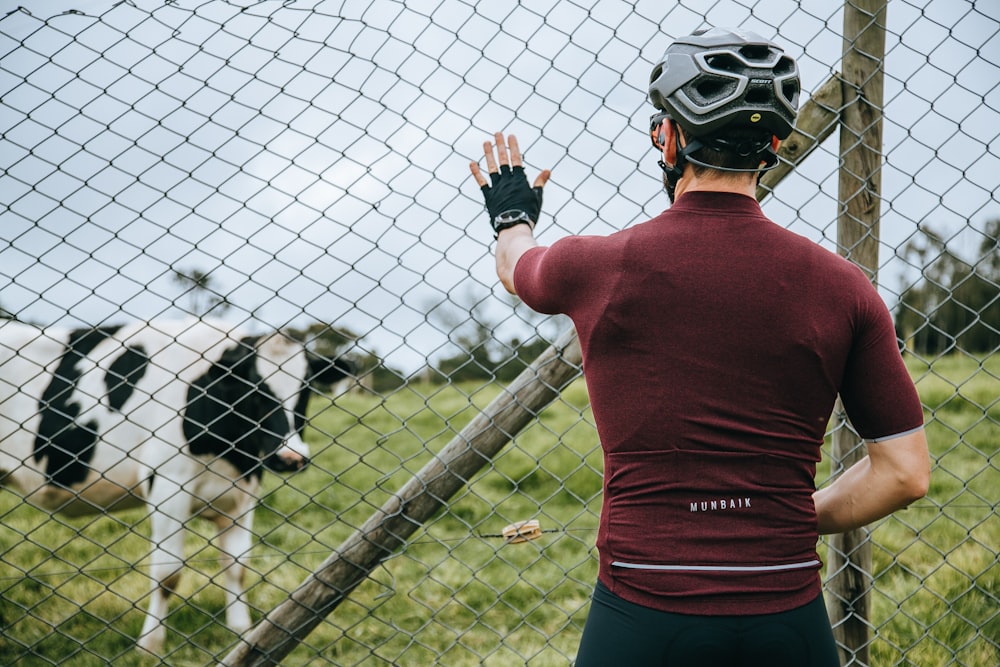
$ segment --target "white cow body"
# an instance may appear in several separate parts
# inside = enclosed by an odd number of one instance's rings
[[[158,654],[164,643],[168,596],[175,590],[184,560],[184,523],[195,514],[212,520],[218,528],[217,545],[225,557],[226,624],[240,634],[252,624],[243,596],[244,559],[252,547],[252,522],[264,462],[277,469],[296,470],[307,464],[309,454],[299,432],[315,364],[311,365],[303,346],[279,333],[259,338],[217,322],[190,320],[153,322],[97,330],[45,330],[13,321],[0,322],[0,481],[21,493],[30,503],[48,511],[76,515],[107,512],[146,504],[152,513],[151,596],[139,645]],[[325,363],[324,382],[340,378],[351,365]]]

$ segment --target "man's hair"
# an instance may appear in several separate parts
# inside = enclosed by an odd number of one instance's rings
[[[759,128],[743,127],[732,127],[725,130],[724,134],[709,140],[701,140],[705,145],[690,156],[704,165],[689,161],[695,175],[700,177],[710,170],[719,176],[726,175],[736,177],[741,173],[728,170],[747,170],[754,171],[761,167],[764,156],[757,148],[770,146],[772,136],[767,132],[762,132]],[[709,169],[717,166],[721,169]]]

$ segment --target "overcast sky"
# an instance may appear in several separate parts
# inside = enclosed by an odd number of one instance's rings
[[[493,272],[490,231],[467,166],[493,130],[514,131],[522,142],[530,172],[553,168],[538,237],[546,243],[568,233],[606,233],[646,220],[668,206],[645,130],[651,108],[644,97],[650,68],[673,38],[707,25],[743,25],[779,42],[798,60],[807,94],[837,70],[842,48],[839,2],[778,0],[699,2],[549,0],[527,3],[453,0],[344,2],[178,0],[2,2],[0,15],[0,307],[40,323],[79,324],[179,315],[187,303],[172,280],[174,271],[203,271],[234,306],[228,316],[274,326],[318,320],[351,328],[392,365],[411,371],[450,349],[448,324],[423,312],[443,300],[452,311],[476,307],[506,337],[526,332]],[[917,277],[895,254],[922,222],[953,235],[957,252],[972,254],[979,240],[967,225],[1000,216],[996,192],[1000,163],[1000,3],[990,0],[890,0],[888,13],[884,189],[880,283],[891,306],[903,283]],[[836,237],[837,143],[835,136],[763,206],[775,220],[831,248]]]

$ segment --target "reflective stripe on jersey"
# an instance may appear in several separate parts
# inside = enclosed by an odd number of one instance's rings
[[[632,563],[620,561],[613,561],[612,566],[632,569],[666,571],[691,571],[714,572],[757,572],[780,571],[815,567],[821,564],[819,560],[814,559],[809,561],[797,563],[769,566],[707,566],[685,565],[664,565]]]

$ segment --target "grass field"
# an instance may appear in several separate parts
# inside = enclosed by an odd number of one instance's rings
[[[568,665],[575,651],[596,572],[594,543],[600,500],[601,458],[583,384],[578,381],[493,461],[395,556],[384,563],[285,660],[287,665]],[[1000,567],[997,563],[1000,533],[996,510],[1000,494],[1000,356],[983,365],[958,357],[910,366],[927,410],[935,470],[929,497],[874,528],[873,664],[933,667],[952,664],[985,667],[1000,665]],[[312,467],[287,479],[272,476],[255,524],[259,535],[247,595],[257,619],[283,599],[496,394],[497,387],[412,385],[386,398],[352,392],[332,402],[316,400],[308,438],[315,458]],[[148,522],[139,511],[96,519],[50,519],[5,490],[0,495],[0,663],[24,665],[153,665],[161,659],[138,654],[133,645],[144,616]],[[227,653],[237,638],[223,626],[223,593],[212,581],[218,574],[218,552],[207,540],[211,526],[194,520],[187,547],[192,561],[172,606],[164,664],[202,666]],[[499,533],[506,523],[536,517],[549,532],[538,540],[514,546],[484,535]]]

